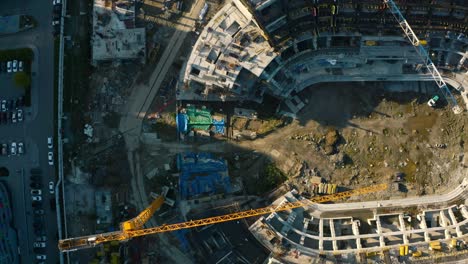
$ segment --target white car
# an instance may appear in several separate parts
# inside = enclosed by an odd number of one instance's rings
[[[51,24],[53,25],[51,26],[59,25],[60,23],[60,21],[58,20],[53,20]]]
[[[2,112],[6,112],[6,100],[2,100],[1,103],[1,110]]]
[[[46,260],[46,255],[36,255],[36,259],[39,260]]]
[[[40,196],[32,196],[32,201],[42,201],[42,197]]]
[[[49,190],[50,194],[54,194],[54,190],[55,186],[54,188],[54,183],[55,182],[51,181],[49,183]]]
[[[53,5],[60,5],[61,4],[61,0],[53,0]]]
[[[10,73],[12,72],[12,61],[8,61],[7,64],[7,72]]]
[[[39,189],[31,189],[31,195],[40,196],[42,193],[43,192]]]
[[[18,70],[18,61],[17,60],[13,60],[13,66],[12,64],[13,70],[13,72],[17,72]]]
[[[48,137],[47,140],[47,144],[49,149],[52,149],[53,147],[53,141],[52,137]]]
[[[23,111],[22,109],[18,109],[17,112],[17,118],[19,122],[22,122],[23,120]]]
[[[48,164],[50,165],[54,165],[53,154],[53,152],[48,152]]]
[[[23,61],[19,61],[18,64],[18,69],[19,71],[23,71]]]
[[[12,142],[11,144],[10,151],[11,155],[16,155],[17,153],[17,144],[16,142]]]
[[[44,242],[34,242],[33,244],[34,248],[44,248],[46,247],[46,243]]]

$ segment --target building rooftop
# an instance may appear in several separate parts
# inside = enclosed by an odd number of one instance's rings
[[[213,100],[229,100],[231,96],[242,97],[247,97],[254,83],[247,85],[238,82],[240,74],[245,70],[249,72],[246,77],[254,80],[262,74],[263,70],[276,56],[261,30],[245,7],[236,0],[231,4],[225,5],[205,27],[195,45],[186,67],[184,77],[184,88],[179,96],[180,99],[209,99],[207,95],[213,96]]]
[[[93,32],[91,40],[92,46],[92,53],[93,61],[111,60],[118,59],[144,59],[146,50],[146,37],[144,28],[135,28],[135,6],[133,1],[126,1],[120,0],[116,2],[105,0],[95,0],[93,10]]]
[[[11,34],[20,31],[20,15],[11,15],[13,16],[8,16],[0,17],[0,35],[7,34]]]

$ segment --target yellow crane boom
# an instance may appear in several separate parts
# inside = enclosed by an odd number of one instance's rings
[[[165,224],[161,226],[143,229],[122,229],[123,224],[120,231],[111,232],[93,235],[60,240],[58,246],[61,251],[72,251],[85,248],[90,248],[105,242],[116,241],[124,241],[135,237],[179,230],[225,222],[240,219],[267,214],[275,212],[288,210],[309,205],[313,203],[320,203],[339,200],[339,199],[346,198],[357,195],[362,195],[384,190],[387,188],[387,183],[378,185],[347,191],[330,195],[312,198],[293,202],[287,202],[277,206],[271,206],[223,215],[173,224]]]

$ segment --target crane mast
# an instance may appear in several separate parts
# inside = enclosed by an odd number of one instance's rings
[[[373,193],[387,189],[387,183],[348,191],[330,195],[313,198],[309,200],[306,199],[293,202],[285,202],[278,206],[271,206],[223,215],[173,224],[165,224],[161,226],[143,229],[128,230],[122,229],[118,231],[66,239],[59,241],[59,249],[63,252],[94,247],[104,242],[117,241],[124,241],[135,237],[179,230],[231,221],[281,211],[312,205],[316,203],[320,203],[339,200],[353,196]]]
[[[442,92],[442,93],[452,108],[452,111],[456,114],[463,112],[462,108],[458,105],[456,100],[450,91],[448,87],[443,78],[434,64],[425,48],[421,44],[420,46],[420,41],[405,18],[400,11],[398,7],[393,0],[383,0],[385,4],[386,4],[408,39],[415,48],[417,52],[423,61],[430,74],[431,74],[435,82]]]

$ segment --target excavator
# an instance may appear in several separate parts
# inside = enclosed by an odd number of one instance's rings
[[[225,222],[282,211],[288,210],[300,207],[308,206],[314,203],[320,203],[338,200],[356,195],[361,195],[384,190],[387,188],[387,184],[383,184],[363,188],[310,199],[293,202],[288,202],[278,207],[271,206],[201,219],[173,224],[163,224],[162,226],[147,228],[143,228],[144,224],[148,221],[157,209],[161,206],[164,201],[164,197],[160,196],[153,201],[148,208],[143,211],[136,217],[128,221],[121,223],[119,231],[66,239],[60,240],[58,246],[61,251],[64,252],[93,247],[105,242],[116,241],[126,241],[135,237],[179,230]],[[442,77],[432,61],[423,45],[424,43],[419,40],[393,0],[383,0],[383,2],[389,9],[407,37],[423,60],[426,67],[436,83],[451,106],[454,113],[458,114],[463,111],[458,105],[456,100],[451,93]]]

